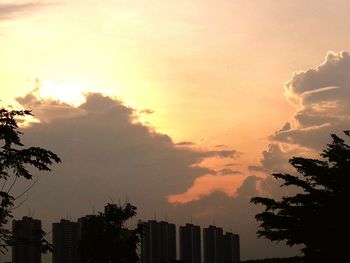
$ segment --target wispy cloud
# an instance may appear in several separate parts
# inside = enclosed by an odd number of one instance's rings
[[[7,20],[16,18],[23,15],[23,14],[31,12],[36,10],[40,7],[41,7],[47,4],[37,2],[28,2],[24,3],[15,3],[17,4],[11,3],[0,3],[0,20]]]

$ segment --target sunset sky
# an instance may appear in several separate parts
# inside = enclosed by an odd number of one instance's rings
[[[48,148],[62,156],[63,164],[54,167],[53,176],[44,176],[30,195],[28,202],[16,212],[17,217],[25,214],[29,207],[36,210],[35,217],[42,218],[47,226],[70,211],[73,219],[91,212],[91,206],[101,207],[111,199],[118,200],[127,197],[139,207],[141,219],[151,219],[156,211],[163,219],[164,214],[176,223],[184,223],[192,216],[195,223],[205,226],[214,222],[241,235],[242,259],[291,255],[296,251],[273,245],[263,240],[256,240],[254,214],[260,210],[248,204],[251,196],[260,195],[279,196],[280,190],[269,174],[275,171],[290,171],[287,160],[294,155],[315,156],[329,140],[329,133],[350,129],[350,54],[346,52],[350,47],[350,0],[344,0],[172,0],[97,0],[9,1],[0,0],[0,106],[32,109],[36,122],[23,128],[25,142]]]

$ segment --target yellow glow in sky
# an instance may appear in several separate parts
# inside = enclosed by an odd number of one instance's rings
[[[142,118],[158,131],[171,135],[175,142],[192,141],[206,147],[221,144],[243,151],[240,161],[241,165],[259,162],[262,150],[266,148],[268,142],[266,138],[292,117],[294,109],[284,98],[283,84],[290,79],[293,72],[317,64],[328,50],[346,50],[350,45],[350,35],[345,33],[350,22],[348,14],[349,5],[344,9],[345,1],[323,1],[322,5],[315,0],[303,1],[288,0],[284,1],[262,0],[185,1],[155,0],[126,1],[120,0],[96,1],[77,0],[73,1],[42,1],[29,4],[29,1],[1,1],[0,22],[0,83],[2,104],[15,104],[14,98],[34,90],[33,80],[39,79],[41,83],[40,96],[54,98],[77,106],[83,99],[81,93],[88,91],[107,92],[124,100],[126,105],[130,105],[140,111],[149,109],[155,112]]]

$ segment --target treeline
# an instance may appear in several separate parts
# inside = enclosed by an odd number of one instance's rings
[[[264,259],[252,260],[240,261],[243,263],[297,263],[302,262],[302,261],[301,257],[291,257],[287,258],[274,258]]]

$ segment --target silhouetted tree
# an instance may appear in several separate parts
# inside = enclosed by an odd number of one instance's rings
[[[127,202],[122,207],[114,204],[109,204],[105,207],[105,211],[98,214],[98,215],[85,216],[81,222],[82,228],[81,239],[78,250],[82,263],[119,263],[123,262],[134,263],[141,261],[137,251],[137,247],[140,241],[142,230],[142,224],[139,223],[134,229],[127,229],[125,226],[126,221],[136,215],[136,207]]]
[[[12,215],[12,211],[15,207],[15,201],[23,196],[31,187],[16,196],[11,193],[18,179],[21,178],[31,180],[33,176],[29,169],[31,167],[41,171],[50,171],[49,166],[56,162],[56,163],[60,162],[60,158],[52,152],[42,148],[34,147],[25,148],[21,141],[20,137],[22,133],[18,129],[18,124],[16,118],[31,115],[31,112],[26,110],[7,110],[1,107],[0,112],[0,140],[2,143],[0,150],[0,179],[2,183],[0,190],[0,252],[4,252],[9,245],[11,245],[11,231],[5,227]],[[46,240],[42,238],[43,252],[52,249]],[[7,185],[8,180],[13,180],[8,186]],[[43,233],[40,233],[41,237],[43,237]]]
[[[278,201],[270,198],[256,197],[251,199],[251,203],[265,205],[265,211],[256,215],[256,219],[260,222],[260,230],[257,232],[258,236],[267,238],[273,241],[286,241],[288,246],[303,245],[302,251],[305,256],[306,262],[346,262],[349,257],[348,247],[350,234],[350,147],[344,140],[333,134],[332,141],[321,154],[322,159],[313,159],[294,157],[289,162],[302,176],[296,176],[288,174],[272,174],[276,178],[285,181],[281,186],[297,186],[302,191],[292,196],[287,196]],[[344,131],[345,135],[349,137],[350,131]]]

